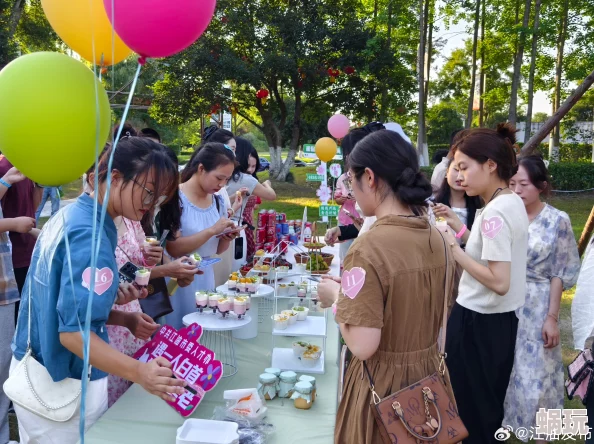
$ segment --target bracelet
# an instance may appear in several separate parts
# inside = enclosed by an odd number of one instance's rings
[[[12,185],[6,182],[4,179],[0,178],[0,184],[5,186],[6,188],[10,188]]]
[[[455,236],[458,239],[462,238],[462,237],[465,233],[467,230],[467,226],[464,224],[461,229]]]
[[[551,317],[552,318],[557,322],[558,322],[558,316],[556,316],[552,314],[548,313],[547,316],[547,317]]]

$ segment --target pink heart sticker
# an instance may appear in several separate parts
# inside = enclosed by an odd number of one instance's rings
[[[95,292],[97,295],[101,295],[105,293],[112,285],[114,276],[113,272],[110,268],[106,267],[101,269],[97,269],[95,275]],[[84,271],[82,275],[82,284],[84,288],[90,289],[91,276],[91,267],[87,267]]]
[[[504,224],[502,218],[498,216],[494,216],[489,219],[484,219],[481,225],[481,230],[484,236],[492,240],[497,236],[502,229]]]
[[[344,295],[352,299],[356,297],[362,288],[364,284],[366,275],[366,271],[359,267],[355,267],[348,271],[343,271],[342,282],[342,287]]]

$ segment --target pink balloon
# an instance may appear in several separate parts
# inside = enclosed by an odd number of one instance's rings
[[[103,0],[107,14],[117,34],[127,46],[143,57],[159,58],[173,55],[187,48],[199,38],[209,25],[215,10],[216,0]],[[112,15],[112,1],[114,6],[114,10]]]
[[[349,119],[345,116],[340,114],[336,114],[331,117],[328,122],[328,129],[331,135],[335,138],[340,139],[347,135],[350,127],[350,123]]]

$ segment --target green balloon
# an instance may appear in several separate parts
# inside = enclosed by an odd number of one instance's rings
[[[45,52],[39,52],[22,56],[8,64],[0,73],[0,151],[26,176],[37,183],[48,186],[57,186],[77,180],[94,162],[96,146],[100,153],[109,135],[111,117],[108,97],[101,83],[84,64],[64,54]]]

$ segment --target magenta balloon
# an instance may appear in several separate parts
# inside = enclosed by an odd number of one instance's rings
[[[335,138],[340,139],[347,135],[350,127],[350,123],[349,119],[345,116],[340,114],[336,114],[331,117],[328,122],[328,129],[331,135]]]
[[[173,55],[187,48],[199,38],[206,29],[211,20],[215,10],[216,0],[103,0],[107,14],[117,34],[130,48],[143,57],[159,58]],[[114,6],[114,10],[112,15],[112,1]]]

